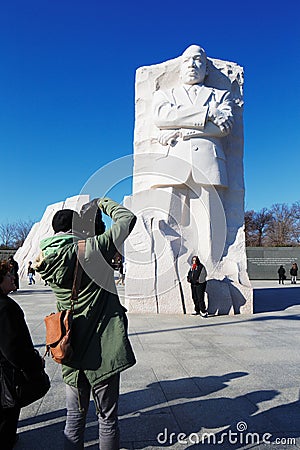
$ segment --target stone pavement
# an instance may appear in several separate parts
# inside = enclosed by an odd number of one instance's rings
[[[122,449],[213,449],[291,449],[300,448],[300,407],[299,391],[300,335],[299,330],[300,308],[300,286],[278,286],[275,281],[265,282],[253,282],[255,289],[255,314],[251,316],[222,316],[203,319],[198,316],[178,315],[129,315],[129,329],[138,364],[122,374],[120,405],[119,411]],[[45,398],[25,408],[21,412],[18,431],[20,438],[15,450],[62,450],[62,434],[65,418],[64,387],[60,372],[60,366],[47,358],[46,369],[52,380],[52,386]],[[44,331],[43,317],[55,309],[54,297],[49,289],[41,285],[26,286],[13,296],[17,300],[25,312],[35,345],[42,353],[44,349]],[[97,449],[97,423],[93,405],[91,401],[85,439],[85,448]],[[120,287],[119,292],[122,297],[124,287]]]

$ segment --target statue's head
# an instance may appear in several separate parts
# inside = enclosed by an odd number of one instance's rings
[[[181,62],[180,75],[181,79],[184,84],[192,85],[197,84],[203,84],[204,80],[207,75],[207,60],[205,50],[201,47],[197,45],[191,45],[185,50],[181,56]]]

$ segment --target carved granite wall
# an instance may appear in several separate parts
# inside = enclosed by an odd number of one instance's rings
[[[125,204],[137,214],[138,218],[137,224],[125,245],[125,256],[127,264],[125,299],[129,311],[144,312],[190,313],[193,309],[190,288],[186,278],[192,255],[198,254],[208,270],[207,298],[210,314],[252,313],[252,292],[247,273],[244,234],[244,180],[243,157],[243,68],[236,63],[208,58],[208,75],[204,85],[214,88],[230,91],[233,101],[234,126],[230,135],[222,139],[227,161],[228,187],[225,189],[197,187],[193,186],[193,193],[198,192],[199,196],[188,205],[185,204],[185,186],[180,190],[165,186],[166,169],[164,165],[165,151],[158,141],[158,129],[153,120],[153,95],[158,90],[170,89],[179,85],[180,57],[159,64],[138,68],[136,75],[136,104],[135,117],[133,195],[125,199]],[[180,173],[188,162],[183,155],[182,159],[173,159]],[[172,145],[167,150],[170,156]]]

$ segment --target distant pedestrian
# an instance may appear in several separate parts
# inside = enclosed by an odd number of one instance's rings
[[[19,289],[19,273],[18,275],[19,267],[19,266],[16,260],[15,262],[13,255],[11,255],[8,259],[9,269],[10,273],[14,276],[14,281],[15,287],[14,291],[18,291],[16,290]]]
[[[117,282],[116,283],[117,285],[121,283],[122,283],[123,286],[124,284],[125,276],[124,265],[121,259],[119,262],[119,277]]]
[[[28,278],[28,282],[29,280],[28,284],[30,285],[35,284],[35,278],[34,280],[35,271],[33,267],[32,266],[32,261],[29,261],[27,272]]]
[[[290,270],[291,280],[291,284],[296,284],[297,278],[298,267],[296,263],[293,263],[291,268]]]
[[[284,265],[280,265],[279,270],[278,268],[279,284],[284,284],[284,280],[286,279],[286,275],[285,274],[286,272],[283,266]]]
[[[195,312],[191,315],[200,315],[203,317],[207,317],[208,313],[205,305],[204,296],[207,282],[206,281],[206,277],[207,273],[205,268],[203,264],[199,260],[198,256],[193,256],[192,261],[192,265],[189,271],[187,277],[187,281],[191,284],[192,300],[193,298]]]
[[[125,280],[127,268],[127,264],[125,260],[123,263],[123,284],[125,284]]]

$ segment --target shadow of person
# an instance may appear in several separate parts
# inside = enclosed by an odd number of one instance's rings
[[[209,398],[194,402],[176,405],[172,410],[180,425],[181,430],[187,435],[198,433],[201,435],[201,431],[213,430],[217,428],[221,428],[235,424],[257,412],[259,403],[272,400],[280,393],[274,390],[264,390],[252,392],[246,395],[241,395],[234,398],[227,397]]]
[[[257,414],[252,413],[248,416],[242,416],[225,429],[217,433],[213,437],[213,433],[202,435],[203,441],[201,439],[201,448],[210,448],[219,449],[229,448],[234,450],[246,448],[261,448],[260,445],[273,446],[273,448],[299,448],[300,426],[300,400],[297,401],[273,407]],[[246,395],[252,401],[260,400],[260,392],[255,392]],[[194,440],[194,445],[185,448],[199,448],[200,446]]]
[[[226,427],[230,427],[234,424],[239,423],[242,419],[250,417],[258,411],[258,403],[272,400],[279,394],[277,391],[271,390],[253,392],[233,398],[225,397],[210,398],[191,401],[186,401],[186,398],[178,398],[176,402],[170,400],[168,406],[164,405],[158,408],[145,410],[136,411],[134,415],[120,419],[121,433],[126,441],[134,441],[134,448],[139,449],[147,447],[150,441],[152,446],[161,448],[181,444],[185,446],[181,448],[200,448],[205,448],[201,441],[203,433],[207,432]]]
[[[157,436],[165,427],[174,432],[180,432],[179,426],[181,419],[186,415],[191,418],[192,430],[201,429],[202,410],[201,402],[216,402],[216,399],[212,400],[199,400],[190,402],[189,399],[198,399],[213,394],[226,388],[230,382],[239,378],[247,376],[248,372],[232,372],[219,376],[214,376],[183,378],[175,380],[164,380],[147,385],[147,387],[138,391],[129,392],[121,395],[119,405],[119,410],[121,434],[123,441],[134,441],[136,448],[143,448],[142,441],[151,441],[151,445],[156,446],[160,446],[157,440]],[[217,415],[218,406],[217,404],[215,414]],[[195,412],[200,408],[201,412]],[[220,399],[220,404],[224,402]]]
[[[187,399],[202,397],[221,390],[227,387],[229,382],[237,378],[243,377],[249,374],[246,372],[233,372],[219,376],[193,377],[173,380],[164,380],[157,382],[148,384],[146,388],[138,391],[128,392],[120,396],[119,409],[120,415],[126,415],[132,413],[136,413],[154,406],[163,404],[167,401],[173,401],[182,398],[189,398]]]
[[[223,279],[225,280],[220,280],[212,279],[207,281],[207,288],[206,288],[208,304],[208,311],[210,315],[228,315],[231,311],[235,314],[240,314],[241,307],[246,304],[246,300],[240,290],[235,287],[233,281],[228,278]]]
[[[15,447],[15,450],[59,450],[64,447],[64,436],[63,432],[66,418],[66,409],[59,409],[45,414],[40,414],[36,416],[20,420],[18,424],[18,433],[19,439]],[[95,444],[95,446],[91,446],[90,442],[97,441],[98,437],[98,425],[94,402],[91,400],[87,416],[85,435],[85,441],[90,449],[99,449],[99,444]],[[1,443],[0,441],[0,449],[2,450]]]
[[[66,414],[66,409],[51,411],[51,412],[20,420],[18,424],[18,433],[19,439],[15,447],[16,450],[22,450],[26,449],[35,450],[40,450],[44,449],[51,450],[56,450],[63,447],[63,432]]]

